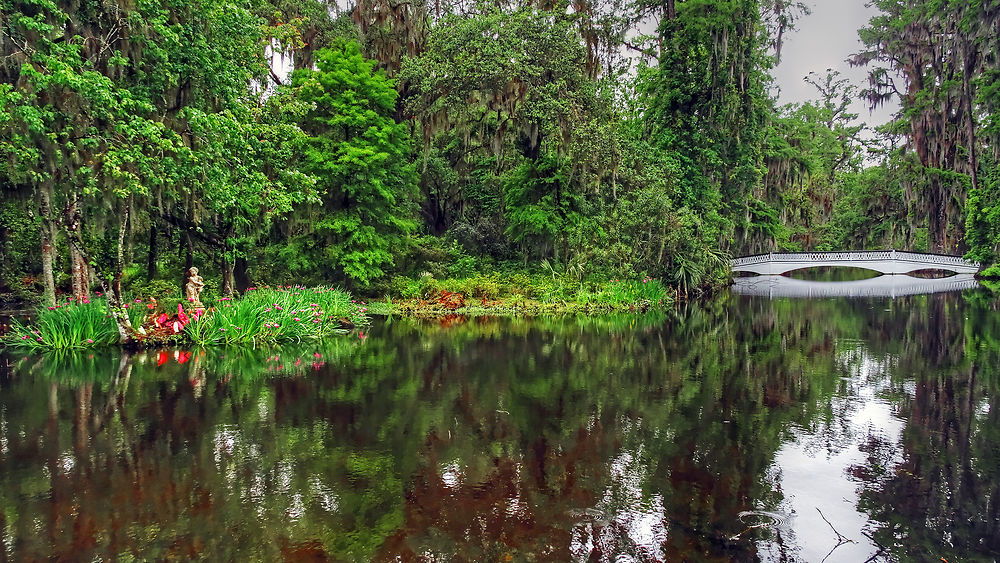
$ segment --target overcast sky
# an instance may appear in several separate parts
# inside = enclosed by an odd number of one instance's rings
[[[812,71],[825,78],[827,68],[840,71],[842,75],[861,87],[867,86],[867,71],[863,68],[851,68],[845,60],[862,48],[857,33],[877,11],[866,6],[866,0],[805,0],[813,13],[798,20],[795,31],[786,36],[782,50],[782,60],[774,71],[777,85],[780,89],[779,104],[818,99],[818,91],[802,79]],[[859,119],[873,125],[886,123],[899,106],[884,106],[873,113],[869,112],[866,101],[857,100],[852,108],[854,113],[859,114]]]

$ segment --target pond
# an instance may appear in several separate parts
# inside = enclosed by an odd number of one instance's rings
[[[10,560],[115,558],[236,560],[697,561],[823,561],[994,560],[1000,553],[1000,320],[995,297],[981,290],[889,299],[772,299],[730,295],[662,314],[600,318],[377,320],[368,330],[318,345],[276,350],[167,351],[0,358],[0,550]]]

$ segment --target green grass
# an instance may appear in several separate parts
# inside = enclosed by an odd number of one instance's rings
[[[481,274],[467,278],[438,280],[426,275],[418,279],[394,278],[392,285],[392,297],[404,300],[426,300],[432,303],[435,297],[445,292],[461,294],[467,301],[469,308],[478,308],[482,302],[485,310],[510,308],[557,312],[622,311],[657,309],[672,305],[675,300],[674,291],[661,281],[647,277],[633,280],[581,281],[558,275],[529,275],[522,273],[508,274]],[[381,314],[394,309],[379,303],[375,309]]]
[[[285,287],[256,289],[249,291],[241,298],[232,300],[220,299],[198,319],[191,322],[184,329],[185,335],[195,344],[205,346],[243,344],[256,345],[321,339],[327,336],[346,332],[344,325],[365,326],[368,322],[367,307],[362,303],[354,302],[348,292],[332,288]]]
[[[596,286],[591,290],[582,287],[575,296],[575,301],[580,304],[616,310],[633,307],[658,308],[662,306],[672,304],[674,300],[668,288],[659,280],[645,278],[641,280],[615,280],[606,284]]]
[[[56,306],[39,308],[35,322],[24,324],[13,319],[11,331],[5,338],[7,344],[16,347],[41,350],[68,350],[94,348],[118,344],[119,337],[116,325],[109,312],[106,300],[101,297],[81,303],[76,303],[70,300]],[[134,324],[141,322],[146,311],[140,306],[133,304],[127,307],[130,318]]]
[[[197,320],[189,307],[186,313],[192,319],[174,342],[207,346],[230,345],[258,345],[321,339],[330,335],[346,332],[345,326],[364,326],[368,324],[368,313],[366,304],[355,302],[346,291],[330,288],[287,287],[255,289],[236,299],[220,299],[210,305]],[[119,344],[120,340],[115,322],[111,317],[105,299],[96,297],[93,301],[77,304],[69,301],[55,307],[41,308],[32,322],[22,323],[14,319],[10,333],[4,337],[3,343],[13,347],[42,351],[49,350],[56,351],[105,347]],[[133,328],[139,329],[149,314],[163,312],[155,303],[137,299],[126,306]],[[176,304],[165,312],[172,316],[176,310]]]

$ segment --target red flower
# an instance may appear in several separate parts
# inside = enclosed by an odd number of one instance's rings
[[[179,302],[178,305],[178,314],[177,316],[181,326],[188,324],[190,320],[186,314],[182,306]]]
[[[161,351],[158,356],[158,361],[157,365],[160,366],[164,365],[168,361],[169,357],[168,353],[165,351]]]

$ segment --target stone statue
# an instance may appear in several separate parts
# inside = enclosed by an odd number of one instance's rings
[[[195,267],[190,267],[188,274],[188,281],[185,286],[185,297],[194,309],[203,309],[204,307],[200,300],[200,294],[203,290],[204,284],[202,277],[198,275],[198,269]]]

